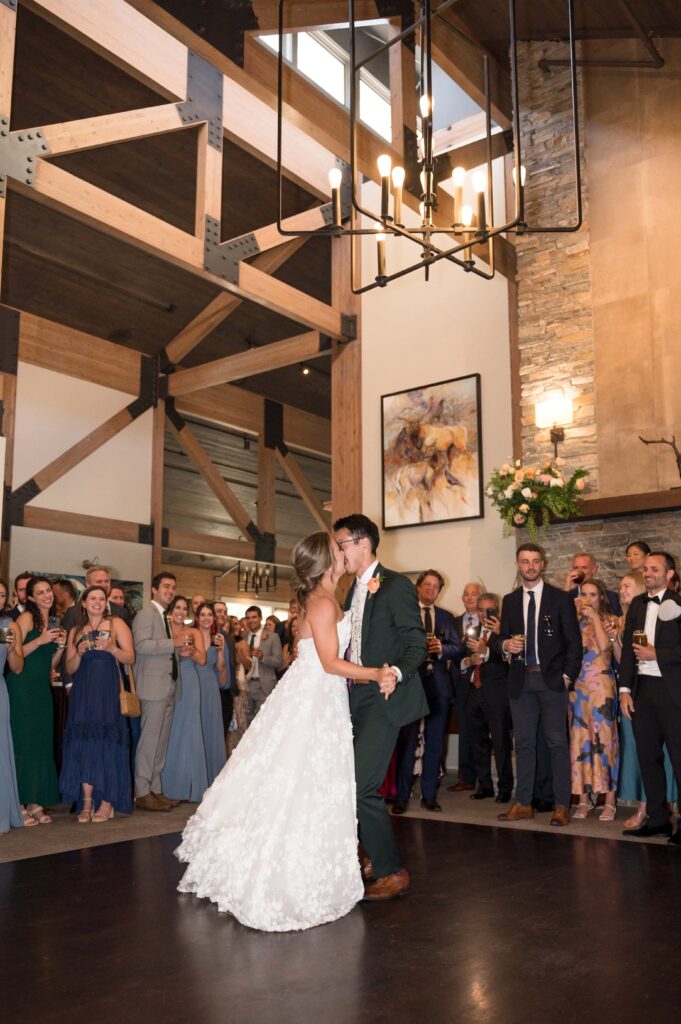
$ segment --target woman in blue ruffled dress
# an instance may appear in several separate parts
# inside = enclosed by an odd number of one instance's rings
[[[180,698],[176,700],[165,762],[161,777],[162,791],[167,798],[183,801],[200,801],[208,787],[208,774],[201,718],[201,686],[197,668],[206,663],[206,655],[203,639],[199,630],[190,624],[193,620],[188,599],[178,594],[168,607],[169,622],[178,655],[180,674]]]
[[[9,665],[10,670],[18,675],[23,671],[24,660],[21,636],[15,624],[5,615],[4,608],[0,613],[0,701],[0,833],[8,832],[12,828],[17,828],[25,824],[31,826],[39,824],[27,810],[22,811],[19,800],[12,736],[10,725],[10,710],[8,692],[4,676],[5,664]],[[8,586],[0,580],[0,593],[3,586],[6,595],[2,602],[4,607]]]
[[[216,630],[214,607],[209,603],[203,603],[196,610],[196,624],[203,638],[206,654],[206,664],[197,666],[201,695],[200,712],[209,787],[220,773],[226,762],[226,751],[220,689],[226,687],[228,682],[225,655],[225,641],[222,632]]]
[[[133,665],[135,658],[131,631],[123,619],[111,617],[107,611],[107,594],[100,586],[91,586],[84,591],[81,601],[82,622],[69,632],[65,665],[72,680],[60,778],[61,799],[65,803],[77,802],[78,823],[103,823],[114,817],[114,809],[127,814],[132,813],[132,782],[130,766],[130,731],[128,721],[120,712],[120,664]]]

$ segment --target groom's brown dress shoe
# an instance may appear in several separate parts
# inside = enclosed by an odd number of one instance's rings
[[[156,798],[156,800],[166,807],[168,810],[173,809],[181,805],[181,800],[176,800],[169,798],[162,794],[153,793],[152,795]]]
[[[566,826],[570,824],[570,816],[568,808],[562,805],[557,805],[554,810],[554,813],[550,821],[550,825],[558,827]]]
[[[360,857],[360,864],[361,872],[364,882],[367,883],[373,881],[373,867],[370,858],[365,855]]]
[[[406,894],[410,889],[410,876],[407,870],[403,868],[399,871],[378,879],[367,886],[364,897],[364,901],[386,901]]]

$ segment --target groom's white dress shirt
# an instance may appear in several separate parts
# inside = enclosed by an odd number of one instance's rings
[[[364,610],[368,592],[368,582],[373,575],[378,564],[377,558],[356,580],[351,609],[351,640],[350,659],[353,663],[361,665],[362,625]]]

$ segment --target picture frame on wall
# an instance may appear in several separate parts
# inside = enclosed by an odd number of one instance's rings
[[[483,486],[481,402],[481,376],[475,373],[381,396],[383,529],[393,529],[475,519],[484,517]]]

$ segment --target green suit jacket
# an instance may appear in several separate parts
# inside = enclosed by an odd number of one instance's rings
[[[379,667],[386,663],[399,669],[403,678],[387,701],[381,694],[377,683],[373,682],[356,689],[364,691],[368,687],[391,723],[396,726],[405,725],[428,714],[429,710],[418,671],[427,654],[427,646],[415,587],[406,577],[384,567],[379,562],[373,575],[381,581],[376,593],[368,592],[363,612],[361,660],[364,666]],[[354,583],[346,598],[345,610],[351,609],[355,587]]]

